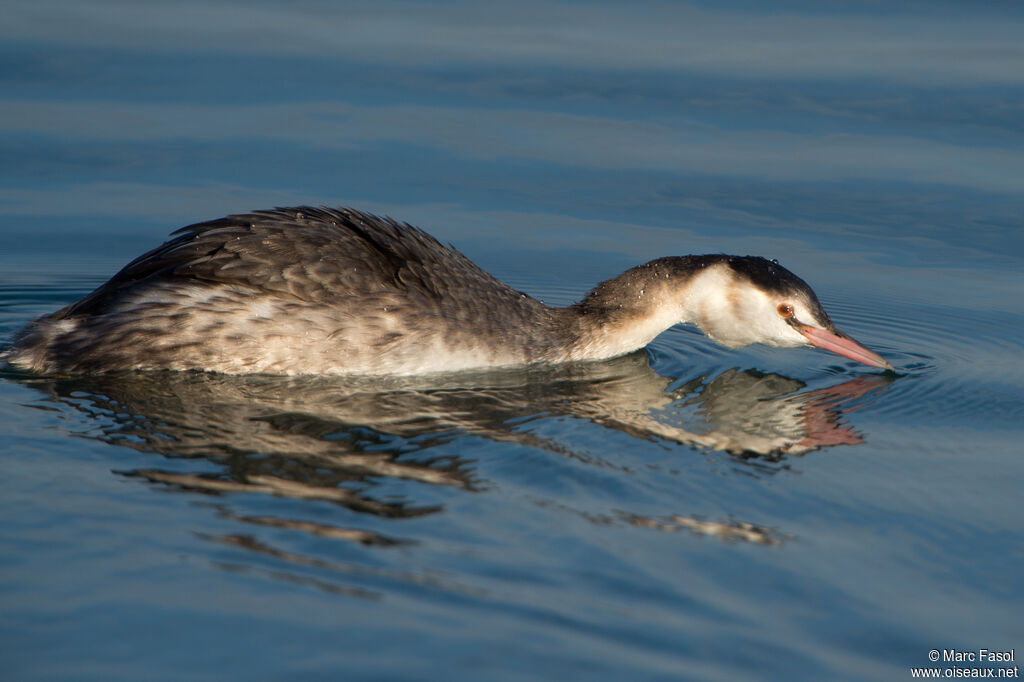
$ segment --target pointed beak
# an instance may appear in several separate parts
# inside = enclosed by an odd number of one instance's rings
[[[890,370],[894,370],[893,366],[878,354],[872,351],[838,330],[834,333],[824,329],[800,323],[793,324],[812,345],[864,364]]]

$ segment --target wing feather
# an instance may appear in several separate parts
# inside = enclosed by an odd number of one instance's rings
[[[503,301],[522,299],[522,294],[486,273],[455,248],[443,245],[425,232],[407,224],[350,209],[296,207],[234,215],[181,228],[167,242],[132,261],[106,283],[81,300],[56,313],[55,317],[104,314],[127,294],[149,285],[193,285],[229,286],[321,304],[337,302],[340,297],[357,297],[388,293],[415,298],[442,309],[447,298],[480,295],[498,305]]]

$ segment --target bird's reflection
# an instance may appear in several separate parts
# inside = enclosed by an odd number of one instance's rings
[[[806,391],[802,382],[775,374],[734,370],[679,381],[652,371],[646,354],[638,353],[607,362],[450,375],[432,378],[348,378],[232,376],[198,373],[138,373],[69,379],[22,378],[57,401],[91,416],[89,437],[177,460],[201,460],[192,469],[184,462],[120,472],[180,490],[222,496],[214,507],[221,516],[254,528],[281,528],[369,546],[399,546],[407,540],[367,530],[275,516],[238,514],[229,507],[231,493],[243,492],[335,503],[360,515],[400,520],[438,513],[443,506],[408,498],[409,485],[397,497],[387,482],[406,481],[471,491],[487,487],[470,459],[445,452],[447,443],[467,435],[495,442],[513,443],[604,466],[617,465],[581,449],[569,439],[541,435],[531,424],[549,417],[581,419],[642,439],[681,444],[702,450],[725,451],[752,463],[804,454],[824,446],[859,444],[861,438],[842,418],[862,397],[892,380],[884,375],[863,376],[823,389]],[[215,541],[303,565],[320,559],[301,558],[245,535],[229,535]],[[643,527],[685,529],[710,535],[714,523],[674,515],[662,521],[632,516],[624,522]],[[730,523],[724,536],[774,544],[778,536],[750,524]]]

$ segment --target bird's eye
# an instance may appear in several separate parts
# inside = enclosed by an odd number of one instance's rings
[[[787,318],[792,317],[794,313],[793,306],[787,303],[783,303],[778,305],[777,310],[780,316]]]

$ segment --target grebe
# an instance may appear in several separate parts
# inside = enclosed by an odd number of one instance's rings
[[[299,207],[242,214],[181,228],[168,242],[132,261],[110,280],[80,300],[52,314],[38,318],[17,334],[5,360],[15,368],[47,374],[82,374],[131,370],[200,370],[236,374],[417,374],[478,368],[607,359],[639,349],[676,323],[693,323],[715,341],[732,349],[757,342],[780,347],[815,346],[874,367],[893,369],[889,362],[836,329],[808,284],[772,260],[718,254],[659,258],[599,284],[579,302],[564,308],[548,306],[492,277],[454,248],[409,225],[355,210]]]

